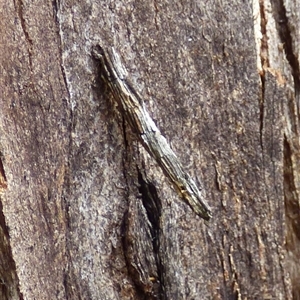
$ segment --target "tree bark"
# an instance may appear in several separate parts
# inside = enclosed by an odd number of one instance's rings
[[[188,2],[176,1],[50,1],[1,1],[1,33],[0,119],[0,288],[0,299],[300,299],[299,232],[299,152],[299,91],[300,87],[299,48],[300,7],[297,1],[192,1]],[[92,56],[92,47],[98,44],[119,53],[128,72],[128,79],[143,99],[145,106],[187,171],[197,181],[203,182],[207,202],[212,207],[213,217],[208,223],[198,217],[178,195],[155,161],[149,156],[128,124],[106,87],[99,79],[99,65]]]

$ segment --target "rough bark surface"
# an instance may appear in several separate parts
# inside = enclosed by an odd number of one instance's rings
[[[2,15],[0,21],[0,67],[0,299],[300,299],[300,264],[299,195],[300,183],[299,100],[300,7],[297,1],[173,1],[85,1],[0,0]],[[114,47],[121,56],[134,86],[142,96],[149,112],[190,174],[203,181],[208,201],[213,210],[213,219],[206,224],[180,199],[156,164],[145,151],[113,102],[106,88],[99,82],[97,64],[91,55],[92,47],[97,44],[105,48]]]

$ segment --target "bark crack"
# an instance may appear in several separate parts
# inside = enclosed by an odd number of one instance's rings
[[[293,40],[291,26],[290,26],[285,6],[283,0],[274,0],[273,10],[274,18],[276,22],[277,30],[283,46],[287,61],[288,61],[290,66],[294,82],[295,94],[296,98],[298,98],[300,90],[300,67],[299,60],[293,48]]]
[[[7,181],[3,165],[2,159],[3,155],[0,151],[0,261],[2,261],[1,266],[2,268],[0,272],[0,295],[8,297],[4,299],[8,299],[12,294],[12,290],[15,288],[18,294],[19,299],[23,300],[23,296],[20,290],[19,278],[17,275],[15,261],[13,257],[10,241],[9,227],[7,225],[4,212],[3,211],[3,207],[1,194],[7,189]],[[16,286],[13,289],[12,286]]]
[[[264,122],[264,113],[265,91],[265,71],[261,71],[264,73],[260,75],[261,85],[261,92],[259,100],[260,121],[259,134],[260,132],[260,144],[263,154],[264,149],[263,140]]]
[[[2,160],[2,154],[0,151],[0,192],[6,189],[7,189],[7,181],[3,165]]]
[[[286,136],[284,138],[284,170],[283,168],[284,175],[284,194],[285,204],[287,223],[286,242],[286,246],[288,253],[288,258],[289,268],[292,285],[292,290],[294,299],[297,299],[300,294],[299,277],[299,258],[300,230],[300,215],[299,196],[296,184],[297,178],[294,177],[299,173],[295,168],[293,161],[294,156],[292,151],[291,146]]]
[[[160,222],[162,207],[161,200],[158,196],[155,185],[147,180],[146,180],[141,171],[138,170],[138,180],[140,185],[139,192],[141,193],[143,206],[144,206],[147,214],[148,219],[151,225],[150,230],[151,233],[153,250],[156,264],[158,278],[153,278],[152,282],[153,281],[156,287],[156,292],[158,295],[158,299],[165,299],[164,286],[164,269],[160,255]]]

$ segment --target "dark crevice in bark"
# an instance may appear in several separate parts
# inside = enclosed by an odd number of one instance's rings
[[[13,298],[17,295],[12,295],[13,286],[16,288],[16,292],[20,300],[23,300],[23,296],[19,288],[19,282],[17,274],[15,262],[13,258],[10,242],[9,229],[6,223],[5,217],[3,211],[2,200],[0,196],[0,298],[4,300]],[[7,181],[2,161],[2,154],[0,151],[0,193],[4,192],[7,188]]]
[[[286,137],[284,137],[284,170],[283,168],[284,174],[284,188],[285,194],[284,192],[285,201],[285,205],[290,204],[290,202],[294,202],[298,203],[297,198],[298,197],[292,197],[296,189],[293,171],[293,166],[291,156],[292,156],[292,152],[290,146],[290,145]],[[299,214],[300,210],[299,203],[295,208],[294,212],[297,212],[298,216],[299,221],[300,219],[300,215]],[[299,229],[298,238],[300,239],[300,230]],[[300,227],[297,228],[300,229],[300,228]]]
[[[17,275],[15,262],[13,258],[10,242],[9,229],[6,224],[5,218],[3,210],[2,200],[0,196],[0,298],[4,300],[14,298],[15,295],[11,295],[12,286],[16,286],[16,291],[20,300],[22,300],[24,296],[20,292],[18,279]],[[7,189],[7,181],[2,161],[2,153],[0,153],[0,191],[1,193]]]
[[[135,288],[136,298],[138,300],[157,300],[158,298],[153,295],[152,287],[146,284],[142,277],[148,270],[141,270],[137,267],[140,267],[139,264],[143,259],[140,254],[137,250],[138,244],[141,243],[138,237],[132,236],[133,229],[131,228],[132,224],[131,215],[129,209],[127,209],[124,214],[121,231],[122,233],[122,246],[124,254],[124,257],[128,273],[128,275],[132,282]],[[147,254],[146,252],[142,254]]]
[[[6,189],[7,187],[7,181],[3,165],[2,160],[2,154],[0,151],[0,192],[2,188],[3,189]]]
[[[155,260],[156,260],[156,264],[158,276],[159,277],[154,280],[158,288],[159,295],[158,299],[165,300],[164,283],[164,268],[161,260],[160,253],[160,223],[161,213],[162,207],[161,200],[158,196],[155,185],[152,183],[147,181],[138,169],[138,180],[140,185],[139,192],[141,193],[143,205],[145,207],[148,219],[151,224],[150,230],[152,238],[152,242]]]
[[[299,171],[296,166],[297,155],[298,147],[295,136],[299,135],[298,134],[297,114],[299,117],[299,105],[298,101],[300,94],[300,71],[299,60],[293,46],[293,37],[295,36],[295,32],[293,32],[293,21],[288,19],[287,12],[283,0],[272,0],[272,9],[279,37],[283,46],[286,59],[290,65],[291,73],[294,83],[294,97],[287,102],[287,106],[290,110],[289,117],[291,124],[292,136],[284,136],[284,151],[283,168],[284,182],[283,182],[285,206],[286,224],[286,243],[288,270],[291,279],[293,299],[300,299],[299,271],[298,266],[299,256],[299,252],[298,248],[300,243],[300,218],[299,193],[297,190],[297,175]],[[294,107],[295,103],[297,107],[297,111],[294,111]]]
[[[299,95],[300,89],[300,68],[299,61],[296,54],[294,53],[293,46],[293,35],[290,28],[288,18],[286,12],[285,6],[283,0],[272,0],[273,14],[276,22],[276,26],[285,51],[286,57],[290,65],[294,82],[295,93],[296,99]]]
[[[259,101],[260,117],[260,125],[259,129],[260,133],[260,145],[263,153],[264,146],[263,145],[263,139],[264,121],[264,110],[265,92],[265,74],[261,74],[263,75],[260,75],[261,83],[261,92]]]
[[[3,207],[1,197],[0,200],[0,258],[0,298],[4,300],[15,299],[16,295],[12,295],[13,287],[16,287],[16,291],[20,300],[23,300],[23,296],[19,288],[19,282],[16,269],[15,261],[14,261],[10,245],[9,229],[6,224],[5,217],[3,211]]]
[[[154,185],[146,180],[139,169],[137,168],[139,187],[140,199],[128,199],[129,205],[129,209],[125,212],[122,227],[122,242],[125,259],[129,276],[134,284],[137,293],[138,299],[145,300],[165,300],[164,287],[164,269],[161,262],[160,255],[160,228],[161,202],[158,196]],[[129,202],[132,201],[141,201],[141,204],[134,204]],[[127,183],[131,182],[130,178],[127,178]]]
[[[71,269],[73,269],[72,263],[70,257],[69,257],[68,261],[70,262],[70,266],[67,271],[64,275],[63,283],[65,291],[66,296],[66,300],[81,300],[92,299],[92,297],[90,294],[89,289],[88,287],[83,285],[73,273]],[[85,296],[83,297],[80,296],[84,294]]]
[[[284,176],[284,193],[286,216],[286,221],[288,230],[287,235],[286,246],[287,250],[293,253],[295,251],[294,247],[300,243],[300,209],[297,190],[295,183],[294,173],[295,171],[293,166],[292,157],[292,151],[289,143],[286,137],[284,139],[284,164],[283,168]],[[293,299],[300,299],[300,286],[298,280],[298,275],[299,271],[292,267],[290,271],[290,275],[292,284],[292,289]],[[288,231],[291,230],[291,232]],[[297,256],[297,254],[294,255]],[[290,263],[293,264],[293,262]]]
[[[55,18],[56,23],[59,24],[59,20],[58,15],[59,5],[57,1],[58,0],[53,0],[52,3],[53,10],[53,14]]]
[[[131,279],[133,284],[135,288],[136,298],[138,300],[155,300],[148,291],[149,290],[147,286],[144,286],[143,282],[140,279],[140,275],[134,266],[135,264],[132,253],[132,247],[131,243],[133,242],[129,232],[130,230],[129,225],[130,227],[129,220],[130,216],[129,215],[129,210],[127,209],[124,214],[123,220],[121,228],[122,236],[122,244],[124,255],[124,257],[128,273],[129,278]],[[138,260],[139,258],[139,253],[134,253],[136,257],[135,259]],[[140,241],[134,241],[137,243]]]
[[[138,212],[133,210],[131,206],[133,201],[130,196],[131,196],[133,187],[132,168],[132,154],[129,142],[130,137],[128,136],[127,129],[128,127],[124,116],[118,115],[116,119],[120,124],[120,128],[122,132],[124,148],[122,163],[122,168],[125,190],[124,198],[127,203],[127,208],[124,213],[123,220],[121,227],[122,237],[122,246],[126,265],[129,277],[134,285],[136,294],[136,299],[143,300],[156,300],[157,298],[153,297],[152,289],[144,280],[147,275],[147,270],[143,269],[143,262],[145,258],[143,255],[147,255],[147,253],[141,253],[139,246],[146,242],[143,240],[146,236],[142,236],[135,235],[136,230],[144,231],[140,228],[136,228],[140,222]],[[101,79],[105,93],[108,88]],[[146,219],[141,221],[146,225]],[[136,199],[137,202],[140,199]]]

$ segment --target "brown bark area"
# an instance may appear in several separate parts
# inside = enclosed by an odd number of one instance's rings
[[[15,275],[19,280],[21,295],[26,299],[49,299],[65,297],[63,282],[66,258],[65,238],[67,223],[63,192],[66,173],[66,158],[68,153],[70,129],[70,110],[68,106],[68,96],[60,66],[61,56],[59,50],[60,43],[52,7],[42,2],[38,3],[9,2],[3,1],[1,11],[5,12],[5,16],[1,21],[1,65],[2,69],[1,80],[1,146],[2,160],[7,181],[7,187],[1,198],[6,225],[9,229],[9,240],[13,258],[16,264]],[[8,299],[17,299],[12,296]]]
[[[0,21],[1,38],[0,169],[1,206],[0,225],[0,298],[8,299],[283,299],[300,299],[298,286],[299,228],[299,99],[299,37],[297,32],[299,8],[285,7],[281,1],[261,2],[222,1],[163,1],[26,1],[18,0],[14,2],[0,1],[3,15]],[[175,192],[157,165],[147,154],[116,108],[113,100],[99,80],[97,64],[91,55],[91,48],[98,43],[103,47],[114,47],[127,67],[129,79],[142,96],[151,115],[192,177],[201,179],[204,183],[207,199],[213,210],[213,219],[207,223],[197,217]]]

